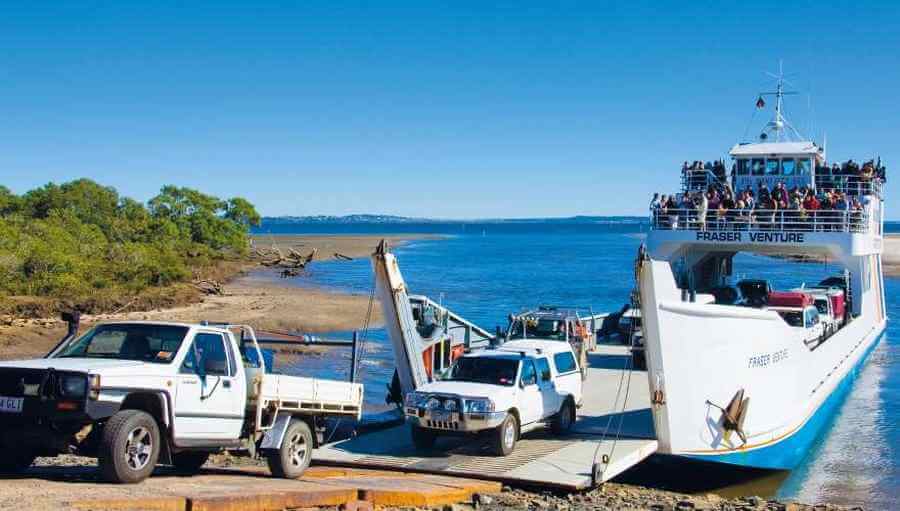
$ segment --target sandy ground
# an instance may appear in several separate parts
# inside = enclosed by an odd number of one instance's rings
[[[884,236],[884,243],[882,259],[884,276],[895,277],[900,276],[900,235],[893,234]]]
[[[172,309],[82,316],[82,328],[97,321],[120,320],[224,321],[249,324],[257,329],[306,333],[318,333],[340,330],[351,330],[363,327],[368,310],[369,296],[332,292],[325,290],[300,287],[292,283],[255,278],[251,275],[240,277],[224,286],[224,296],[206,296],[202,302]],[[0,359],[12,359],[42,355],[51,349],[65,333],[65,324],[54,318],[31,320],[12,318],[0,318]],[[336,252],[352,258],[368,256],[383,236],[265,236],[269,247],[273,239],[282,248],[293,247],[304,254],[317,247],[321,258],[330,257]],[[412,239],[435,238],[431,236],[386,236],[390,244],[395,246]],[[372,326],[380,324],[380,305],[376,302],[373,307]],[[265,269],[272,272],[277,273],[276,269]]]

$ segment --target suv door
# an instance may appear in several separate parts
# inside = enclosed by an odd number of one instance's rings
[[[522,360],[521,374],[519,382],[520,389],[517,401],[522,425],[526,425],[541,420],[543,416],[543,401],[541,389],[538,384],[538,377],[533,360],[528,358]]]
[[[239,438],[244,418],[245,388],[231,345],[222,334],[214,332],[199,332],[195,336],[182,363],[177,379],[174,413],[176,444],[186,445],[178,440],[230,440]]]
[[[562,399],[560,394],[557,390],[556,385],[553,379],[549,362],[547,358],[543,357],[535,359],[537,371],[537,377],[542,399],[542,420],[557,413],[562,405]]]

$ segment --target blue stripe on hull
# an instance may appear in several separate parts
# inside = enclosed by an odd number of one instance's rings
[[[774,444],[753,450],[733,452],[725,454],[697,455],[677,455],[706,462],[721,463],[746,467],[780,470],[791,470],[801,462],[813,444],[819,437],[849,393],[858,374],[870,354],[878,344],[885,333],[884,328],[851,370],[846,374],[838,385],[802,427],[791,435]]]

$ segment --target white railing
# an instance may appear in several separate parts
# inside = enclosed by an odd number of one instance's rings
[[[699,191],[706,192],[710,185],[720,190],[723,190],[727,180],[727,174],[724,182],[716,176],[712,170],[708,169],[682,169],[682,191],[686,193]]]
[[[865,178],[857,176],[839,175],[821,175],[817,173],[815,180],[816,188],[819,192],[832,191],[837,191],[842,192],[850,196],[874,196],[881,197],[882,189],[882,181],[878,178]]]
[[[685,209],[663,208],[651,212],[651,229],[658,230],[740,231],[753,230],[761,230],[795,232],[827,232],[864,233],[868,232],[868,217],[864,210],[816,210],[812,211],[798,210],[767,210],[761,209],[745,210],[709,211],[702,219],[696,209]]]

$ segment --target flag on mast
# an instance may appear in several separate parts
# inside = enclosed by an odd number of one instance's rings
[[[762,96],[759,96],[757,102],[756,101],[756,106],[758,109],[762,109],[765,105],[765,102]]]

